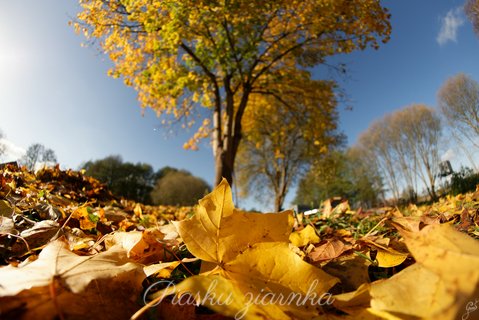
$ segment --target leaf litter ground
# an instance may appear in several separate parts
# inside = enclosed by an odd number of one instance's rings
[[[444,319],[474,319],[479,317],[479,223],[479,192],[444,198],[432,205],[419,207],[412,205],[403,209],[387,208],[351,211],[346,201],[334,207],[327,202],[316,216],[305,216],[288,211],[268,214],[244,212],[234,207],[229,185],[224,181],[195,207],[148,206],[114,197],[101,182],[75,171],[46,168],[34,174],[11,165],[0,169],[0,297],[1,317],[8,319],[175,319]]]

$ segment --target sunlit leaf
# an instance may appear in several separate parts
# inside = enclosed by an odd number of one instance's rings
[[[300,231],[296,231],[290,234],[289,239],[289,241],[293,244],[298,247],[301,247],[311,243],[311,244],[315,244],[319,242],[320,241],[319,237],[316,233],[316,231],[311,225],[307,225],[305,228]]]

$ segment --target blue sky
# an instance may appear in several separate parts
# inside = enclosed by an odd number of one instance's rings
[[[182,150],[182,146],[192,132],[170,133],[160,128],[160,123],[151,109],[143,113],[136,100],[136,93],[121,82],[108,77],[109,60],[94,49],[79,46],[85,40],[74,33],[68,22],[79,11],[75,1],[42,0],[17,0],[13,1],[0,1],[0,128],[6,136],[5,143],[9,144],[9,153],[0,160],[13,160],[32,143],[39,142],[56,151],[61,167],[77,168],[84,161],[102,158],[111,154],[120,154],[125,161],[150,163],[156,169],[169,165],[187,170],[211,183],[214,177],[213,158],[207,141],[198,152]],[[348,64],[348,79],[339,81],[350,98],[351,112],[341,105],[340,128],[347,134],[349,143],[354,143],[358,135],[368,127],[371,122],[387,113],[413,103],[423,103],[436,107],[436,93],[447,78],[462,71],[479,81],[479,38],[474,35],[471,25],[460,10],[464,1],[454,0],[386,0],[382,4],[390,9],[392,16],[392,39],[378,50],[369,50],[333,58],[332,62],[344,62]],[[245,205],[253,205],[265,210],[250,200]]]

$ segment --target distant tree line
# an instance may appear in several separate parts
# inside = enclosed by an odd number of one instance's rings
[[[438,109],[421,104],[414,104],[389,114],[371,124],[360,136],[357,142],[347,150],[338,149],[325,155],[318,157],[310,170],[299,183],[295,203],[319,206],[322,201],[334,196],[342,196],[359,205],[374,205],[385,200],[384,195],[395,202],[406,201],[416,203],[421,189],[425,190],[428,198],[434,201],[439,198],[440,157],[447,149],[451,140],[464,151],[474,169],[463,168],[458,172],[453,173],[446,191],[455,194],[475,189],[479,180],[475,163],[471,148],[479,148],[479,83],[462,73],[448,79],[438,92]]]
[[[188,206],[196,204],[198,200],[210,191],[211,187],[202,179],[194,176],[188,171],[167,167],[154,171],[151,165],[144,163],[137,163],[123,162],[121,156],[117,155],[112,155],[102,159],[86,162],[82,167],[85,171],[86,175],[91,176],[106,184],[111,191],[115,195],[147,204],[162,205],[173,205]]]

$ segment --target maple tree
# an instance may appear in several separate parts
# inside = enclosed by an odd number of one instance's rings
[[[254,194],[258,198],[269,198],[272,193],[275,213],[280,211],[287,193],[291,186],[302,176],[314,159],[327,152],[329,146],[337,144],[341,137],[335,132],[338,117],[334,91],[335,83],[328,81],[310,81],[296,77],[287,81],[264,90],[270,95],[252,95],[250,103],[253,107],[246,110],[243,125],[244,136],[242,144],[239,150],[238,159],[237,181],[243,195]],[[281,94],[288,91],[287,95]]]
[[[194,149],[199,139],[211,136],[215,161],[215,185],[224,177],[232,183],[235,160],[242,136],[242,122],[247,108],[251,107],[250,98],[254,92],[292,77],[298,72],[320,64],[329,56],[371,46],[377,48],[380,41],[386,42],[389,38],[390,28],[388,11],[376,0],[347,1],[343,0],[309,1],[178,1],[134,0],[130,1],[78,0],[83,9],[78,15],[79,22],[74,25],[89,38],[98,38],[102,49],[115,64],[110,74],[124,79],[125,84],[136,89],[142,107],[151,107],[161,116],[165,116],[164,123],[174,123],[182,119],[184,127],[191,127],[198,118],[204,118],[198,130],[185,147]],[[283,91],[281,97],[288,93]]]

